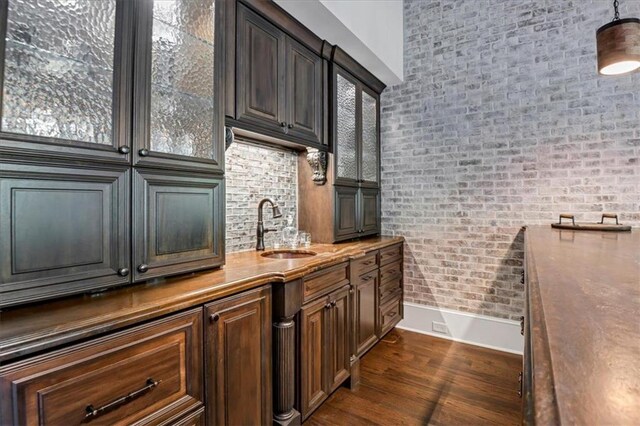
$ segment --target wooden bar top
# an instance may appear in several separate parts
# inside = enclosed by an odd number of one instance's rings
[[[537,424],[594,424],[640,425],[640,232],[636,228],[632,232],[566,231],[537,226],[526,228],[525,237],[529,329],[531,334],[533,422]]]
[[[0,312],[0,363],[67,343],[83,339],[204,303],[269,283],[291,281],[322,268],[363,256],[367,252],[403,242],[404,238],[381,236],[358,241],[335,244],[316,244],[304,249],[316,252],[317,256],[295,259],[269,259],[262,257],[260,252],[250,251],[228,254],[223,268],[108,290],[97,294],[82,295],[14,308],[8,308]]]

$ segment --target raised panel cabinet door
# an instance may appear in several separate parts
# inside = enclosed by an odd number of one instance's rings
[[[205,312],[207,325],[205,343],[206,361],[207,417],[210,423],[218,425],[263,425],[272,423],[272,386],[271,373],[272,369],[271,336],[271,287],[263,287],[205,305]]]
[[[138,3],[135,45],[136,49],[135,62],[134,132],[136,144],[133,159],[135,165],[195,171],[223,171],[224,145],[224,89],[223,85],[224,63],[224,9],[229,2],[218,0],[150,0]]]
[[[358,130],[359,126],[360,108],[359,100],[361,91],[358,82],[346,72],[340,70],[334,65],[332,85],[332,96],[333,144],[336,164],[335,171],[336,182],[340,184],[358,183],[360,174],[359,155],[360,136]]]
[[[359,225],[358,212],[358,188],[352,187],[343,187],[335,186],[335,222],[334,231],[336,240],[351,238],[358,236]]]
[[[133,251],[134,263],[134,281],[220,266],[224,261],[224,201],[223,180],[219,178],[139,169],[134,169],[133,195],[134,239]]]
[[[291,38],[287,37],[286,42],[286,79],[287,132],[291,135],[319,144],[323,142],[322,134],[323,110],[322,59]]]
[[[350,332],[349,285],[329,295],[330,303],[330,307],[326,316],[326,322],[327,326],[329,355],[326,359],[326,370],[329,394],[337,388],[349,377],[350,371]]]
[[[376,333],[377,309],[378,275],[378,269],[357,277],[354,282],[354,301],[353,305],[355,311],[353,315],[355,323],[356,356],[361,356],[376,343],[377,339]]]
[[[285,34],[267,21],[244,6],[238,3],[237,10],[237,52],[236,97],[236,119],[247,122],[270,127],[286,127],[284,77],[285,79]]]
[[[129,76],[132,70],[130,60],[133,26],[129,18],[133,13],[133,2],[112,0],[79,2],[72,7],[56,0],[5,0],[0,5],[0,152],[12,154],[39,154],[54,158],[79,159],[124,164],[130,162],[130,108],[132,88]]]
[[[359,194],[360,199],[359,202],[360,210],[359,214],[360,222],[360,231],[364,234],[374,234],[380,232],[380,195],[378,189],[365,188],[361,188]]]
[[[0,425],[161,425],[176,424],[175,420],[203,407],[204,395],[202,368],[202,308],[193,309],[123,331],[16,362],[0,368]]]
[[[300,313],[301,323],[300,350],[301,364],[300,368],[301,398],[301,414],[304,421],[327,397],[329,392],[327,380],[327,359],[329,355],[326,316],[331,306],[326,296],[316,301],[303,306]]]
[[[360,147],[360,177],[361,181],[364,185],[377,187],[379,183],[379,168],[380,160],[379,155],[380,151],[379,138],[379,95],[363,86],[361,94],[361,118],[360,139],[361,143]]]
[[[129,253],[129,168],[98,169],[56,167],[41,165],[0,162],[0,283],[0,307],[24,303],[129,283],[131,278]]]

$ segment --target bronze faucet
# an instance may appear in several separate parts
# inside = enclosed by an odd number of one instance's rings
[[[277,231],[277,229],[271,228],[265,229],[263,225],[263,205],[267,202],[271,204],[273,213],[273,218],[279,218],[283,216],[278,206],[272,199],[268,198],[263,198],[260,202],[258,206],[258,215],[257,234],[257,238],[256,251],[262,251],[265,249],[264,242],[264,233],[269,232]]]

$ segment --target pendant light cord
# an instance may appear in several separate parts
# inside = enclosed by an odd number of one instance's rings
[[[613,21],[619,20],[620,19],[618,7],[619,7],[619,3],[618,0],[614,0],[613,2],[614,10],[614,17]]]

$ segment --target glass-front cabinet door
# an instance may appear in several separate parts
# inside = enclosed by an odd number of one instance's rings
[[[362,117],[361,126],[361,182],[366,185],[367,184],[377,187],[379,182],[379,143],[378,136],[379,132],[378,107],[378,95],[363,88],[361,99],[361,113]]]
[[[112,0],[63,2],[58,0],[5,0],[0,3],[0,50],[2,54],[0,64],[0,149],[4,152],[16,154],[38,153],[53,157],[128,163],[130,148],[128,126],[130,118],[127,112],[131,96],[130,89],[130,62],[123,59],[129,54],[132,25],[124,16],[132,16],[132,2]]]
[[[137,28],[136,45],[140,54],[136,55],[136,81],[134,101],[134,130],[136,149],[134,153],[134,165],[182,169],[201,171],[223,170],[223,120],[221,72],[222,50],[214,48],[216,38],[220,36],[225,1],[215,0],[141,0]]]
[[[334,101],[334,151],[336,158],[336,182],[345,184],[357,183],[359,179],[358,154],[358,122],[357,83],[345,74],[338,72],[334,74],[334,82],[335,92],[333,97]]]

